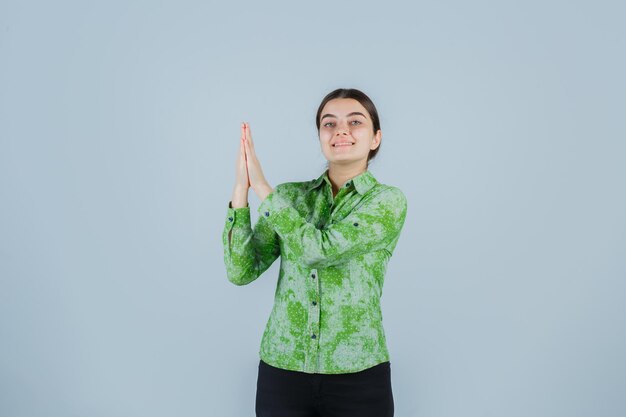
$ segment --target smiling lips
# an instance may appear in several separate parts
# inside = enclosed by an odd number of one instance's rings
[[[334,144],[333,143],[333,147],[341,147],[354,145],[350,142],[339,142]]]

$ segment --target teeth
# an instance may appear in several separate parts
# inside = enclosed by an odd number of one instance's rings
[[[353,144],[351,143],[339,143],[332,146],[338,147],[336,146],[350,146]]]

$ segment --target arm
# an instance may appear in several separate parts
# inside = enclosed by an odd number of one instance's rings
[[[259,206],[259,213],[276,232],[283,242],[285,253],[312,268],[326,267],[342,263],[348,259],[364,253],[384,249],[392,253],[398,239],[406,217],[407,207],[407,200],[400,188],[387,186],[381,191],[368,197],[346,217],[342,220],[328,225],[323,229],[317,229],[314,224],[307,222],[286,200],[279,192],[272,191]]]
[[[250,216],[250,207],[232,208],[230,201],[222,237],[224,249],[224,261],[226,268],[228,280],[236,285],[245,285],[253,281],[266,271],[280,254],[279,237],[263,218],[260,217],[252,231]]]

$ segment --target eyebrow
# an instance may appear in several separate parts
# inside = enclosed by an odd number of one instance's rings
[[[359,112],[352,112],[348,114],[347,113],[347,117],[349,117],[355,115],[359,115],[365,117],[363,118],[367,118],[363,113]],[[322,116],[320,120],[322,120],[327,117],[336,117],[334,118],[338,117],[333,114],[324,114],[326,115]]]

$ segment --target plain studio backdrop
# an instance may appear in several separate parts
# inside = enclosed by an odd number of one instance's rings
[[[408,215],[400,240],[389,265],[381,303],[391,360],[394,397],[397,417],[619,417],[626,415],[626,50],[626,7],[622,1],[430,1],[407,2],[299,2],[115,1],[87,2],[1,1],[0,6],[0,412],[3,417],[253,416],[259,345],[273,302],[280,260],[249,286],[237,287],[226,280],[221,237],[234,181],[241,121],[248,121],[269,184],[316,179],[326,166],[315,128],[315,112],[323,96],[337,87],[355,87],[370,95],[380,113],[383,135],[380,153],[369,167],[379,181],[400,187],[408,197]],[[257,221],[259,200],[252,190],[249,197],[253,222]]]

